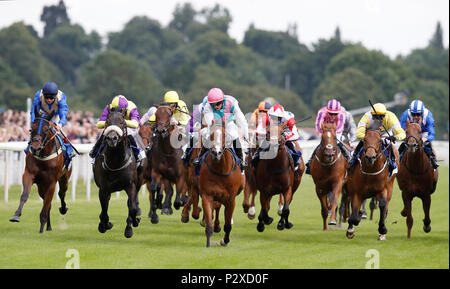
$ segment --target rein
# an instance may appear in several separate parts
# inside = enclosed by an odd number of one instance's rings
[[[428,166],[422,171],[419,172],[411,170],[407,165],[406,163],[406,159],[408,154],[407,150],[404,154],[403,158],[401,160],[402,163],[409,173],[413,174],[414,175],[422,175],[428,172],[431,166],[431,162],[428,162]],[[416,141],[419,148],[420,155],[424,153],[423,148],[422,139],[413,135],[410,135],[405,138],[404,143],[408,148],[407,141],[411,138],[412,138]],[[420,131],[421,129],[421,128],[420,124],[414,122],[410,122],[410,125],[414,125],[419,126]]]
[[[50,160],[58,156],[62,151],[62,147],[60,147],[57,151],[47,156],[39,156],[32,153],[33,157],[42,161],[45,161]],[[59,132],[59,129],[56,129],[56,131],[48,140],[48,134],[46,134],[39,148],[40,151],[43,152],[42,151],[56,136]],[[45,121],[50,125],[56,128],[57,126],[55,125],[50,121],[44,118],[40,117],[36,117],[35,120],[38,120]],[[30,143],[31,144],[33,140],[31,138]]]

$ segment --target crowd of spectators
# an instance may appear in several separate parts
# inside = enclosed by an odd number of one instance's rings
[[[67,122],[63,129],[64,132],[71,142],[75,144],[86,143],[94,143],[102,131],[96,128],[96,121],[93,112],[69,111],[67,118]],[[21,141],[29,141],[29,129],[27,126],[27,117],[26,112],[18,110],[6,110],[0,113],[0,142]]]

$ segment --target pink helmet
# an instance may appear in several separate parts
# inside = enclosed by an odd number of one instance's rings
[[[212,88],[208,93],[208,97],[207,99],[208,103],[215,103],[224,100],[224,95],[223,91],[219,88]]]
[[[269,116],[282,117],[283,117],[285,112],[283,106],[279,104],[275,104],[269,109],[268,114]]]
[[[327,112],[330,113],[337,113],[341,111],[341,105],[339,101],[335,99],[333,99],[329,101],[327,105]]]

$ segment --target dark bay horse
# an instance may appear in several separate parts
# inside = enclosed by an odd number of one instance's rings
[[[264,225],[268,225],[272,223],[273,219],[268,214],[270,207],[270,202],[273,195],[278,194],[282,195],[283,207],[280,220],[277,226],[277,230],[289,229],[294,225],[288,219],[290,211],[289,206],[292,200],[293,195],[299,186],[305,167],[302,157],[298,169],[298,174],[294,174],[294,163],[292,158],[285,146],[286,140],[283,133],[285,127],[274,125],[267,128],[266,137],[266,141],[270,141],[269,152],[274,157],[268,158],[261,158],[258,162],[255,169],[255,178],[256,186],[260,193],[261,212],[258,217],[259,222],[256,229],[260,232],[264,232]]]
[[[206,145],[212,147],[207,150],[205,159],[201,165],[198,183],[199,192],[202,198],[202,204],[205,222],[205,232],[207,239],[206,247],[210,247],[210,241],[213,231],[212,219],[213,211],[218,206],[217,201],[225,206],[225,222],[224,229],[225,235],[221,242],[221,246],[226,246],[230,241],[230,233],[232,229],[232,218],[235,206],[235,197],[240,193],[244,186],[245,181],[245,177],[241,175],[241,171],[237,162],[236,158],[230,150],[226,148],[226,138],[225,123],[221,125],[213,124],[211,128],[209,140],[211,145]],[[218,221],[218,215],[215,220]]]
[[[310,168],[312,177],[316,187],[316,192],[321,204],[321,213],[323,220],[323,230],[327,230],[327,219],[329,210],[331,209],[331,216],[328,225],[337,225],[336,210],[340,193],[341,193],[346,173],[347,164],[337,144],[336,129],[336,123],[322,122],[322,132],[321,141],[316,152],[315,157],[311,162]],[[331,204],[329,203],[328,196],[330,192],[332,193]]]
[[[148,148],[152,146],[152,137],[153,133],[152,128],[154,123],[147,122],[144,124],[139,126],[138,134],[142,140],[143,145],[146,149],[147,162],[145,164],[143,171],[142,185],[146,185],[147,189],[149,192],[149,197],[150,203],[156,202],[155,203],[157,209],[163,209],[162,205],[163,193],[164,189],[172,186],[167,179],[163,179],[162,182],[161,191],[157,192],[157,194],[154,201],[153,199],[153,195],[151,194],[150,187],[152,180],[152,164],[151,160],[152,154]],[[153,214],[150,210],[148,216],[153,225],[159,223],[159,218],[157,214]],[[163,214],[166,213],[171,213],[171,207],[167,208],[164,208]]]
[[[375,120],[367,127],[364,139],[364,144],[362,157],[358,158],[358,162],[353,171],[348,172],[347,181],[345,185],[351,204],[352,211],[348,221],[349,225],[346,234],[349,239],[353,238],[355,234],[353,226],[357,226],[361,219],[361,214],[360,210],[362,201],[375,196],[379,203],[380,213],[378,228],[379,235],[378,240],[386,240],[387,229],[385,223],[388,211],[388,205],[391,199],[393,190],[393,185],[396,173],[389,177],[388,164],[388,160],[385,155],[385,151],[392,147],[392,150],[396,157],[397,167],[398,165],[398,152],[394,146],[390,144],[383,148],[380,127],[382,122]]]
[[[127,207],[128,205],[128,214],[124,234],[127,239],[133,236],[133,230],[131,226],[138,227],[140,219],[137,216],[139,210],[138,205],[138,191],[142,182],[142,170],[138,173],[136,162],[127,139],[127,128],[125,120],[126,110],[117,106],[116,108],[108,108],[108,113],[103,134],[105,138],[106,145],[95,161],[93,166],[94,180],[99,189],[99,198],[102,210],[100,216],[100,222],[98,227],[99,233],[104,233],[113,227],[113,223],[109,222],[108,207],[111,194],[117,191],[125,190],[128,196]]]
[[[177,142],[173,138],[175,135],[178,140],[178,128],[170,122],[173,114],[173,108],[164,104],[162,105],[154,105],[158,108],[155,113],[156,119],[153,129],[153,145],[151,157],[152,179],[150,186],[150,203],[151,203],[149,216],[153,218],[156,213],[156,205],[154,201],[157,193],[161,192],[164,179],[176,186],[176,196],[173,207],[177,210],[184,205],[187,198],[185,195],[187,188],[183,163],[181,159],[183,149],[174,147],[173,142]],[[167,185],[163,188],[167,190],[163,208],[168,208],[167,214],[171,214],[171,201],[173,193],[173,189],[171,185]]]
[[[429,158],[424,150],[422,138],[421,121],[418,123],[407,120],[405,144],[407,148],[401,159],[397,180],[399,187],[402,192],[402,197],[404,205],[401,215],[406,218],[407,230],[407,238],[411,238],[411,229],[413,225],[412,208],[412,201],[414,197],[419,197],[422,201],[425,217],[423,220],[424,225],[423,230],[428,234],[431,230],[430,210],[431,200],[431,195],[435,191],[438,178],[438,169],[434,170],[432,166]]]
[[[18,209],[10,220],[12,222],[19,222],[23,207],[29,196],[30,191],[33,184],[37,184],[39,196],[43,199],[43,207],[40,214],[40,233],[42,233],[46,223],[47,225],[46,230],[51,232],[50,213],[51,205],[57,181],[59,184],[59,190],[58,194],[61,201],[61,206],[59,210],[62,215],[66,214],[68,209],[64,200],[68,185],[68,181],[72,172],[72,168],[67,169],[64,164],[64,158],[61,144],[57,139],[58,131],[53,129],[52,123],[50,121],[53,115],[40,115],[35,109],[35,120],[31,125],[30,148],[26,156],[26,161],[25,170],[22,177],[22,181],[23,189]]]

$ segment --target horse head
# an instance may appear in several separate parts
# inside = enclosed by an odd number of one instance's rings
[[[420,122],[415,122],[414,119],[411,123],[407,118],[406,133],[405,144],[407,148],[408,152],[410,152],[414,153],[421,147],[422,147],[423,143],[421,135],[422,133]]]
[[[31,125],[30,134],[30,149],[33,155],[40,156],[43,151],[46,147],[49,142],[52,138],[53,133],[50,125],[50,121],[53,116],[53,113],[48,115],[44,114],[40,114],[35,106],[35,117],[34,121]]]
[[[138,132],[140,136],[141,137],[145,147],[147,147],[152,141],[151,137],[152,135],[152,126],[146,123],[148,123],[148,122],[139,126],[139,132]]]
[[[126,109],[120,107],[108,108],[108,116],[105,125],[105,129],[103,133],[105,137],[106,143],[109,147],[116,147],[119,143],[119,142],[123,141],[126,136],[127,132],[127,128],[125,118],[127,112]]]
[[[153,128],[153,131],[156,136],[164,138],[170,135],[170,134],[173,129],[173,125],[171,125],[171,120],[173,113],[173,107],[170,106],[165,104],[161,104],[163,105],[155,105],[155,107],[157,107],[155,114],[156,119],[155,124]]]
[[[224,154],[225,153],[226,139],[226,135],[225,124],[222,120],[222,122],[215,123],[213,119],[213,124],[212,124],[210,132],[209,139],[211,146],[210,150],[213,162],[219,162]]]
[[[322,132],[321,141],[320,145],[323,149],[322,153],[324,158],[324,161],[329,163],[332,162],[335,155],[337,151],[336,125],[336,123],[334,122],[323,122],[321,126]]]
[[[278,119],[271,119],[269,125],[266,129],[266,141],[267,141],[272,145],[274,144],[278,146],[278,150],[279,150],[283,148],[286,141],[286,139],[284,135],[284,130],[287,124],[281,125],[281,121],[278,117]]]
[[[366,126],[366,131],[364,139],[364,157],[366,162],[369,166],[373,166],[378,158],[382,155],[381,148],[381,133],[380,128],[382,123],[378,120],[374,119],[372,123]]]

